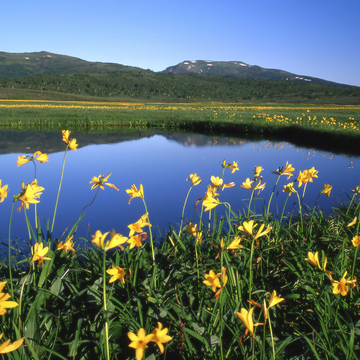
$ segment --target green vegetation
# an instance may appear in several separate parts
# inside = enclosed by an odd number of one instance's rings
[[[233,211],[230,204],[221,202],[221,188],[231,192],[232,172],[239,170],[236,162],[229,164],[224,160],[219,176],[212,176],[207,189],[195,173],[189,176],[189,190],[203,196],[192,221],[180,219],[180,225],[173,224],[166,236],[158,238],[151,226],[151,210],[146,207],[147,191],[160,191],[129,184],[127,191],[131,202],[143,202],[144,207],[137,222],[129,225],[130,234],[104,233],[97,231],[91,239],[76,238],[76,230],[82,214],[74,222],[74,226],[59,239],[53,237],[52,231],[57,212],[45,216],[54,220],[41,228],[40,215],[30,220],[25,208],[42,199],[41,179],[23,187],[21,193],[13,199],[12,214],[15,203],[20,203],[29,231],[31,250],[14,241],[16,224],[9,221],[8,259],[3,259],[1,270],[4,283],[0,284],[4,296],[0,300],[0,330],[13,344],[7,358],[19,360],[36,359],[133,359],[136,351],[137,359],[253,359],[359,359],[360,353],[359,288],[356,281],[359,276],[358,260],[360,203],[358,199],[360,188],[355,188],[348,204],[336,209],[329,218],[315,207],[305,206],[306,188],[319,179],[314,168],[302,171],[292,183],[285,178],[294,176],[295,169],[288,163],[275,171],[276,184],[262,213],[252,212],[255,193],[264,187],[261,167],[255,167],[254,178],[243,183],[244,192],[248,197],[239,213]],[[295,200],[292,210],[277,217],[269,211],[274,193],[281,189],[288,194],[283,207],[292,195]],[[100,186],[107,185],[106,192],[117,188],[101,175],[92,179],[95,197]],[[77,140],[69,138],[71,132],[63,131],[66,153],[77,147]],[[39,153],[30,158],[24,157],[17,162],[29,167],[27,162],[46,161],[47,155]],[[6,201],[7,184],[0,184],[0,201]],[[327,184],[318,196],[330,195],[331,187]],[[217,216],[221,207],[226,216]],[[185,201],[184,208],[192,206]]]
[[[101,98],[116,101],[123,101],[127,98],[150,101],[173,102],[215,101],[230,102],[253,101],[257,100],[271,102],[269,101],[292,103],[302,102],[325,103],[360,104],[360,87],[322,85],[296,81],[252,79],[236,79],[217,76],[181,75],[157,73],[140,70],[138,71],[117,71],[102,73],[96,73],[45,75],[31,76],[19,78],[8,78],[0,79],[0,87],[11,91],[18,90],[14,98],[32,99],[34,94],[26,91],[38,91],[43,94],[37,96],[45,96],[44,92],[50,92],[51,99],[55,99],[53,93],[57,92],[67,94]],[[1,93],[4,98],[10,98],[11,94],[7,96],[3,89]]]
[[[358,154],[359,124],[359,106],[314,105],[243,104],[200,103],[184,104],[83,102],[22,101],[0,101],[0,128],[41,130],[62,129],[67,128],[88,131],[86,132],[104,130],[115,132],[119,130],[142,128],[156,129],[172,131],[188,131],[208,135],[241,137],[256,141],[262,139],[278,141],[290,141],[297,145],[307,146],[312,148]]]

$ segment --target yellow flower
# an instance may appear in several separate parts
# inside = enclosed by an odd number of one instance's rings
[[[245,326],[252,335],[254,333],[254,329],[253,318],[252,319],[254,308],[251,308],[250,311],[248,311],[244,308],[242,308],[240,313],[236,312],[236,313],[239,318],[244,324]]]
[[[224,169],[229,167],[230,164],[227,164],[225,158],[222,163],[219,164],[224,168]]]
[[[219,277],[223,274],[221,273],[215,274],[215,273],[212,269],[211,271],[210,269],[209,274],[205,274],[204,276],[206,280],[202,282],[206,285],[211,287],[213,292],[216,292],[216,287],[221,288]]]
[[[213,187],[210,185],[208,185],[206,194],[205,195],[203,198],[201,198],[203,201],[208,200],[217,196],[218,196],[220,195],[216,193],[216,191],[217,189]]]
[[[148,217],[148,213],[146,213],[142,216],[141,216],[139,220],[135,223],[128,225],[128,227],[130,230],[129,236],[131,236],[136,232],[140,233],[140,232],[144,231],[141,229],[146,226],[150,226],[152,225],[148,222],[147,221]]]
[[[44,189],[43,187],[38,186],[37,180],[35,179],[32,183],[28,184],[27,183],[26,187],[22,181],[21,188],[22,186],[22,192],[18,195],[14,197],[15,201],[21,201],[22,203],[18,209],[17,210],[18,212],[25,206],[26,209],[29,209],[29,204],[32,203],[32,204],[39,203],[39,199],[41,194]]]
[[[220,243],[220,248],[223,249],[224,249],[225,245],[224,239],[222,237]]]
[[[220,189],[223,183],[223,179],[219,178],[219,176],[216,177],[212,176],[211,175],[211,179],[210,182],[212,186],[213,187],[217,189]]]
[[[258,195],[262,189],[263,191],[266,185],[266,183],[261,184],[262,182],[262,177],[260,177],[260,179],[256,185],[253,189],[255,190],[259,190]]]
[[[346,226],[349,227],[350,227],[356,224],[357,222],[357,217],[355,217],[352,222],[351,222]]]
[[[283,167],[279,167],[275,172],[271,172],[278,175],[287,175],[287,180],[289,180],[292,175],[293,177],[293,174],[291,172],[295,171],[295,168],[292,167],[292,164],[288,164],[288,160],[286,163],[285,170]]]
[[[260,166],[255,166],[254,174],[254,178],[257,179],[260,175],[260,174],[264,169]]]
[[[18,167],[25,164],[30,161],[30,157],[28,156],[22,155],[24,156],[19,155],[18,157],[18,161],[15,162],[19,165],[16,166]]]
[[[134,236],[130,236],[128,242],[130,245],[130,249],[131,249],[136,246],[139,247],[143,246],[142,245],[142,241],[146,238],[142,237],[142,234],[141,234]]]
[[[311,265],[316,266],[320,269],[321,269],[321,268],[318,257],[318,253],[317,251],[314,255],[312,252],[308,252],[308,258],[305,258],[305,261],[308,261]]]
[[[276,305],[281,302],[285,300],[286,299],[280,298],[280,297],[276,295],[276,291],[274,289],[273,291],[270,295],[270,293],[267,293],[271,296],[270,297],[268,308],[270,309],[271,307]]]
[[[159,321],[158,323],[158,327],[154,329],[154,330],[150,333],[155,335],[154,336],[150,341],[155,342],[158,346],[162,354],[164,353],[164,346],[161,344],[171,341],[172,339],[173,338],[168,335],[167,336],[168,330],[168,328],[162,328],[162,325]]]
[[[349,290],[349,287],[345,284],[351,284],[352,289],[355,285],[356,280],[354,280],[346,279],[347,272],[345,272],[342,279],[339,281],[341,282],[334,280],[333,279],[331,284],[333,287],[333,294],[336,294],[334,295],[341,293],[342,296],[346,296]]]
[[[313,167],[308,170],[310,179],[308,180],[311,182],[312,182],[312,178],[318,178],[317,173],[318,175],[318,171],[314,169],[316,168]]]
[[[74,255],[75,253],[75,249],[73,248],[74,242],[73,244],[72,238],[75,236],[73,235],[70,237],[68,237],[67,241],[63,243],[62,241],[59,242],[56,248],[56,250],[61,250],[61,249],[65,250],[66,253],[69,249],[69,251],[73,251]]]
[[[112,184],[107,182],[108,178],[110,177],[111,173],[110,173],[105,177],[105,179],[103,174],[100,174],[99,177],[93,177],[91,181],[90,180],[90,184],[92,183],[95,185],[92,185],[91,190],[92,190],[99,186],[102,190],[104,190],[104,186],[102,185],[106,185],[110,187],[115,189],[115,190],[119,191],[119,190],[116,186]]]
[[[45,162],[49,162],[48,160],[48,156],[45,152],[44,154],[40,151],[38,151],[34,153],[33,156],[25,156],[27,155],[20,156],[19,154],[18,159],[18,161],[16,161],[18,167],[27,163],[27,162],[36,160],[40,162],[41,163]]]
[[[0,203],[2,203],[7,197],[8,189],[8,185],[1,186],[1,181],[2,181],[0,178]]]
[[[255,181],[250,181],[250,178],[247,178],[245,182],[241,183],[243,184],[239,186],[246,189],[252,189],[254,188],[250,185]]]
[[[298,185],[298,187],[301,187],[302,184],[304,183],[304,184],[308,182],[309,178],[308,175],[308,171],[306,170],[303,172],[299,171],[299,175],[296,180],[299,182]]]
[[[360,186],[358,186],[354,189],[356,190],[351,190],[352,192],[356,194],[360,194]]]
[[[191,221],[186,227],[186,233],[187,233],[193,236],[194,237],[196,237],[197,233],[197,224],[194,225]]]
[[[239,249],[243,247],[244,246],[240,245],[239,246],[241,239],[240,237],[235,237],[228,247],[227,246],[227,250],[232,250]]]
[[[131,189],[126,190],[127,194],[130,196],[129,203],[130,205],[131,200],[136,197],[142,197],[140,198],[144,199],[143,185],[141,183],[138,191],[137,187],[133,184],[131,187]]]
[[[255,234],[255,239],[259,239],[258,238],[268,234],[272,229],[272,227],[267,227],[267,229],[263,231],[265,225],[263,224],[262,224],[257,232],[256,236]]]
[[[238,166],[238,162],[233,161],[233,164],[231,165],[226,166],[233,171],[230,173],[233,173],[237,170],[239,170]]]
[[[312,178],[318,178],[317,173],[318,175],[318,171],[313,167],[309,169],[302,172],[300,170],[298,178],[295,180],[299,181],[298,187],[300,187],[303,183],[305,184],[308,182],[313,182]]]
[[[254,186],[250,185],[255,181],[250,181],[250,180],[248,177],[245,182],[244,182],[239,186],[246,189],[259,190],[259,192],[265,188],[266,184],[267,183],[262,184],[262,178],[261,176],[257,184]]]
[[[238,230],[245,232],[247,235],[252,236],[254,236],[254,237],[254,239],[258,239],[258,238],[268,234],[272,229],[272,227],[267,227],[267,228],[264,232],[263,230],[265,225],[263,223],[260,227],[255,236],[254,235],[253,233],[253,229],[255,229],[257,225],[256,223],[254,226],[254,220],[251,220],[247,222],[243,222],[243,225],[238,227]]]
[[[329,198],[332,188],[332,186],[328,184],[323,184],[323,189],[319,192],[322,193],[323,193]]]
[[[43,243],[35,243],[34,247],[33,248],[33,255],[32,259],[29,264],[31,264],[30,265],[36,261],[38,261],[38,265],[36,266],[40,266],[43,262],[45,260],[50,260],[52,259],[44,256],[45,255],[48,253],[49,248],[47,247],[43,248]]]
[[[265,297],[263,300],[263,304],[261,304],[261,305],[251,299],[247,301],[252,305],[256,306],[264,310],[264,319],[266,323],[266,321],[268,317],[268,309],[269,309],[274,306],[283,301],[285,300],[276,295],[276,291],[275,290],[270,294],[271,293],[266,293],[270,295],[270,298],[268,308],[266,305]],[[259,324],[255,324],[254,326],[261,325]]]
[[[355,248],[356,247],[360,245],[360,236],[355,236],[354,238],[353,236],[352,243]]]
[[[15,341],[11,344],[10,343],[10,339],[9,339],[2,344],[0,346],[0,354],[3,354],[11,352],[19,348],[22,344],[25,338],[24,337],[19,340]],[[0,339],[2,338],[3,334],[4,333],[0,334]]]
[[[221,203],[218,199],[214,198],[210,198],[203,201],[203,206],[205,206],[205,211],[211,210],[212,209],[221,204]]]
[[[284,188],[283,192],[289,193],[289,197],[291,194],[292,193],[296,193],[298,192],[294,189],[293,185],[295,184],[293,183],[294,182],[290,183],[284,186]]]
[[[188,178],[187,181],[191,181],[192,182],[192,186],[195,186],[201,183],[201,179],[195,172],[194,174],[190,174],[189,180]]]
[[[331,271],[327,271],[326,269],[327,263],[327,258],[325,255],[323,263],[323,268],[321,270],[328,274],[330,278],[331,281],[332,279],[332,273]]]
[[[6,313],[6,309],[9,308],[13,308],[18,306],[18,303],[13,301],[7,301],[10,297],[10,295],[2,292],[4,287],[5,286],[7,282],[6,281],[0,283],[0,315],[2,315]]]
[[[109,233],[109,232],[102,234],[98,229],[95,234],[96,235],[92,235],[92,242],[105,251],[106,251],[115,247],[120,247],[122,251],[123,250],[124,250],[123,246],[121,244],[127,243],[128,239],[128,238],[123,236],[120,234],[116,234],[114,230],[110,233],[111,235],[110,240],[105,243],[105,239]]]
[[[136,349],[136,359],[138,360],[142,360],[143,358],[143,353],[146,348],[148,348],[147,343],[153,339],[155,335],[153,334],[146,335],[145,329],[141,328],[140,328],[136,336],[133,332],[128,332],[128,336],[129,338],[132,342],[130,343],[129,347]]]
[[[235,183],[234,182],[230,182],[232,183],[224,184],[221,189],[222,191],[226,188],[230,188],[235,186]]]
[[[62,141],[64,141],[67,145],[69,141],[69,138],[71,131],[69,130],[62,130],[62,137],[63,137]]]
[[[62,130],[62,134],[63,138],[62,141],[64,141],[67,146],[68,147],[72,150],[77,150],[78,143],[77,145],[76,140],[77,139],[69,139],[69,138],[71,131],[67,130]]]
[[[123,284],[125,284],[125,282],[124,278],[126,274],[124,268],[120,268],[119,266],[114,267],[113,265],[112,268],[113,269],[109,269],[105,272],[108,273],[110,275],[112,275],[112,277],[109,281],[110,284],[120,278],[120,282]]]
[[[253,227],[254,229],[257,225],[257,223],[254,227],[254,220],[251,220],[247,222],[246,221],[242,223],[244,224],[240,226],[239,225],[238,230],[245,232],[247,235],[252,236],[253,234]]]

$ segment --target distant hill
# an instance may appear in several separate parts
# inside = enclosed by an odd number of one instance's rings
[[[139,68],[113,63],[91,62],[74,57],[50,53],[45,51],[40,52],[24,53],[14,53],[0,52],[0,78],[11,78],[24,77],[33,75],[52,74],[90,73],[117,71],[126,71],[139,70]]]
[[[0,51],[0,78],[16,78],[34,75],[92,73],[120,71],[143,71],[152,72],[152,71],[130,66],[114,63],[92,62],[86,61],[79,58],[51,53],[46,51],[27,53],[9,53]],[[347,86],[347,85],[308,76],[294,74],[283,70],[275,69],[268,69],[255,65],[250,65],[241,61],[221,61],[199,60],[188,60],[167,68],[157,73],[163,73],[219,76],[230,78],[277,80],[287,80],[334,86]]]
[[[310,77],[300,76],[280,70],[266,69],[241,62],[185,61],[160,72],[155,72],[134,67],[111,63],[91,62],[72,57],[50,53],[44,52],[13,54],[0,51],[0,99],[74,99],[79,97],[83,99],[100,98],[104,100],[123,101],[134,99],[149,101],[181,102],[204,101],[226,101],[230,102],[249,101],[304,102],[312,101],[327,103],[360,104],[360,87],[345,85]]]
[[[214,61],[194,60],[192,61],[184,61],[176,65],[166,68],[162,73],[185,74],[210,75],[215,76],[222,76],[232,78],[247,78],[273,80],[286,80],[307,82],[311,83],[335,86],[342,85],[337,83],[317,78],[307,76],[297,75],[286,71],[275,69],[268,69],[255,65],[250,65],[240,61],[230,61],[226,62],[222,61]]]

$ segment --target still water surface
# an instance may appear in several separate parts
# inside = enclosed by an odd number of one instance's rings
[[[108,181],[119,188],[119,192],[105,185],[105,190],[100,190],[94,203],[85,210],[86,214],[77,231],[77,236],[85,237],[89,230],[92,235],[97,230],[105,232],[114,228],[116,232],[128,235],[127,225],[136,221],[145,213],[142,199],[135,198],[128,204],[129,197],[125,191],[134,184],[138,187],[142,182],[150,219],[156,234],[166,233],[170,225],[180,222],[182,209],[186,195],[191,183],[185,180],[193,173],[197,173],[202,179],[202,183],[191,190],[184,218],[198,223],[199,218],[194,207],[197,200],[204,195],[211,176],[221,176],[222,170],[220,163],[225,159],[229,163],[238,161],[239,170],[232,174],[230,169],[225,169],[224,183],[235,182],[236,186],[220,192],[220,200],[231,204],[233,210],[244,209],[247,205],[251,191],[239,187],[248,177],[252,180],[255,166],[261,166],[265,169],[262,173],[266,187],[258,197],[268,201],[276,180],[277,176],[271,173],[288,161],[295,167],[294,177],[288,181],[285,176],[281,177],[277,189],[279,193],[274,195],[272,211],[276,212],[277,201],[280,213],[287,195],[282,192],[284,185],[296,178],[301,170],[308,169],[313,166],[319,171],[318,178],[308,184],[304,202],[312,207],[324,183],[332,185],[333,189],[329,199],[322,193],[317,204],[322,209],[330,212],[333,205],[347,201],[347,196],[360,182],[359,158],[297,147],[289,143],[249,142],[238,139],[215,138],[198,135],[173,134],[164,136],[156,134],[145,138],[139,133],[139,139],[105,144],[89,145],[81,147],[76,151],[68,151],[53,237],[60,237],[67,227],[71,228],[78,218],[82,208],[92,201],[96,190],[91,190],[90,180],[96,175],[112,173]],[[9,153],[0,155],[2,185],[9,184],[8,198],[1,204],[0,237],[2,242],[6,243],[12,198],[21,191],[21,181],[28,183],[34,179],[34,166],[30,162],[18,168],[15,162],[19,155],[32,155],[35,150],[47,150],[33,147],[25,142],[23,152]],[[51,224],[61,172],[64,151],[49,153],[49,163],[37,164],[37,177],[39,185],[45,188],[38,205],[38,214]],[[28,241],[28,237],[23,213],[13,212],[12,239]],[[288,202],[287,210],[290,211],[297,198],[293,194]],[[34,206],[30,205],[30,209],[27,213],[30,219],[34,219],[33,210]],[[258,211],[262,210],[263,200],[257,200]],[[58,137],[61,144],[61,133]]]

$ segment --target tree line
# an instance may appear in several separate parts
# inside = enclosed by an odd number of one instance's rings
[[[323,98],[352,97],[360,97],[360,87],[348,86],[332,86],[300,81],[253,79],[237,79],[218,76],[184,75],[178,75],[166,73],[158,73],[141,71],[119,71],[92,73],[39,75],[17,78],[8,78],[0,79],[0,87],[7,88],[27,89],[45,91],[53,91],[63,93],[105,97],[127,96],[145,99],[159,98],[163,100],[180,101],[226,101],[259,100],[289,100],[293,99],[304,100],[315,100]]]

